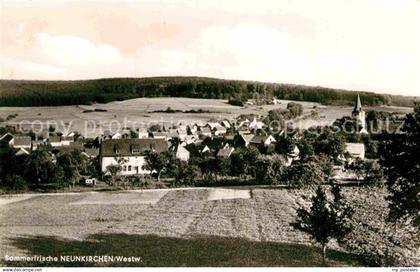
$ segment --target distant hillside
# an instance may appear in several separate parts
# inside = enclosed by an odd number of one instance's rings
[[[324,104],[349,105],[354,102],[357,94],[359,93],[364,104],[373,106],[378,105],[412,106],[414,98],[410,97],[377,94],[368,92],[356,92],[320,87],[314,87],[299,85],[268,83],[195,77],[153,77],[149,78],[117,78],[69,81],[45,81],[23,80],[0,80],[0,106],[51,106],[99,103],[143,97],[160,97],[165,96],[182,97],[227,99],[231,98],[244,99],[254,98],[269,99],[274,96],[280,99],[317,102]]]

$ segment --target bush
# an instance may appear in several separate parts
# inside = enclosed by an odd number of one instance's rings
[[[28,185],[24,178],[18,175],[13,175],[15,174],[6,176],[5,181],[4,179],[4,184],[2,184],[7,191],[18,192],[23,192],[28,190]]]

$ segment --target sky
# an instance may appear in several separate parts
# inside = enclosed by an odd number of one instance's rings
[[[66,1],[62,0],[46,1],[0,0],[0,78],[5,79],[69,80],[114,77],[177,76],[198,76],[311,85],[386,93],[420,96],[420,0],[415,0],[247,0],[179,0],[121,1],[113,0],[91,1]]]

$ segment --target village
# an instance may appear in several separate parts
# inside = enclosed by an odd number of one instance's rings
[[[324,147],[317,147],[323,154],[321,161],[317,158],[317,162],[328,166],[325,172],[327,179],[346,180],[358,180],[364,178],[359,172],[367,173],[369,169],[360,169],[366,165],[365,144],[359,138],[368,135],[364,109],[358,96],[350,118],[357,128],[353,134],[359,137],[358,141],[331,134],[329,128],[325,126],[326,131],[315,130],[314,136],[305,131],[287,127],[284,117],[291,118],[299,116],[302,110],[298,103],[290,102],[286,110],[269,113],[269,117],[250,115],[241,115],[234,119],[213,120],[190,124],[175,124],[155,123],[147,127],[136,127],[117,130],[104,130],[95,138],[86,138],[76,131],[64,135],[51,126],[37,133],[31,131],[16,133],[7,132],[0,137],[1,147],[10,147],[14,158],[25,158],[35,151],[46,152],[54,164],[61,154],[78,154],[83,157],[84,164],[92,165],[93,172],[84,170],[67,176],[73,181],[63,181],[59,184],[87,185],[91,186],[102,180],[109,185],[121,184],[120,180],[151,180],[154,176],[159,182],[162,176],[176,180],[169,184],[188,186],[196,184],[192,179],[207,180],[203,184],[218,182],[236,177],[236,181],[225,185],[258,184],[274,184],[311,183],[303,180],[305,173],[296,178],[291,166],[303,161],[306,163],[321,155],[313,150],[299,150],[306,147],[308,139],[327,137],[323,139],[325,147],[330,147],[331,151],[325,151]],[[274,172],[275,179],[257,171]],[[265,166],[259,168],[258,163]],[[237,181],[238,176],[243,180]],[[271,118],[270,113],[276,117]]]

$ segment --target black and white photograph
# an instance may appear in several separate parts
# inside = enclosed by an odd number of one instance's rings
[[[276,268],[280,271],[361,271],[420,272],[420,0],[40,0],[0,0],[0,266],[2,271],[122,271],[132,268],[140,271],[153,267],[199,271],[259,268]]]

